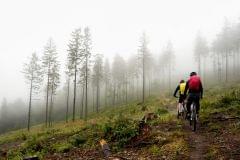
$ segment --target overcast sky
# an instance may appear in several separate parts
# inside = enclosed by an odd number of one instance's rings
[[[173,43],[175,52],[178,58],[188,57],[191,58],[193,41],[196,35],[199,30],[210,42],[221,28],[225,18],[236,22],[240,16],[240,0],[0,0],[0,97],[0,101],[4,96],[10,101],[19,97],[25,101],[27,98],[27,87],[21,72],[23,64],[34,50],[41,56],[43,48],[49,37],[53,38],[57,46],[57,49],[63,61],[66,56],[66,47],[71,33],[75,28],[80,27],[89,26],[92,32],[93,44],[93,52],[105,54],[106,56],[111,57],[117,53],[126,57],[136,52],[140,35],[144,30],[147,34],[150,42],[149,47],[153,53],[159,53],[163,47],[169,40]],[[187,64],[182,63],[181,69],[190,70]]]

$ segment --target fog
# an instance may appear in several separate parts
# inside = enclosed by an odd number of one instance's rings
[[[14,0],[0,1],[0,18],[1,22],[0,33],[0,100],[6,98],[8,103],[12,103],[20,98],[23,102],[27,104],[29,99],[29,86],[25,82],[24,76],[22,72],[23,68],[23,64],[27,62],[32,53],[36,52],[39,57],[42,57],[45,46],[49,38],[52,38],[56,46],[61,66],[60,73],[60,82],[59,92],[62,92],[66,77],[64,73],[65,65],[67,57],[68,43],[71,38],[71,34],[76,28],[88,26],[90,28],[92,43],[92,54],[102,54],[112,62],[115,55],[117,54],[123,57],[126,61],[133,55],[138,53],[140,36],[145,32],[149,43],[148,47],[155,60],[158,59],[169,41],[172,43],[175,56],[175,64],[172,73],[173,84],[183,78],[187,78],[190,71],[197,70],[197,64],[193,57],[194,47],[194,42],[198,33],[206,39],[209,47],[223,27],[226,18],[231,23],[237,23],[240,16],[240,12],[239,8],[240,4],[238,0],[171,0],[112,0],[50,0],[43,0],[39,1],[25,0],[20,1]],[[37,98],[44,102],[44,96],[39,95]],[[211,68],[212,64],[206,67]]]

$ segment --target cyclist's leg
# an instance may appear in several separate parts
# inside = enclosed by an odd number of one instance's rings
[[[187,99],[187,105],[186,103],[187,111],[186,118],[189,119],[190,117],[191,109],[190,108],[193,101],[193,98],[190,94]]]
[[[183,100],[183,95],[180,94],[179,101],[179,108],[178,108],[180,112],[182,112],[183,102],[184,98]]]
[[[188,115],[190,112],[190,107],[193,101],[193,99],[191,95],[189,95],[187,99],[187,105],[186,103],[187,111]]]
[[[199,100],[200,102],[200,97],[201,96],[197,95],[195,100],[196,104],[196,113],[199,114],[200,104]]]
[[[181,107],[179,107],[180,105],[179,101],[177,104],[177,112],[179,112],[179,108]]]
[[[178,107],[179,103],[177,103],[177,110],[178,112]]]

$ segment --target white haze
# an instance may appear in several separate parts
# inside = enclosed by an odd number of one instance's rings
[[[89,26],[92,33],[94,53],[101,53],[110,58],[117,53],[125,57],[137,52],[139,37],[144,30],[147,34],[150,42],[149,47],[154,54],[159,54],[164,46],[169,40],[173,43],[177,61],[175,73],[183,73],[185,77],[195,64],[192,59],[193,43],[196,33],[200,30],[203,35],[211,42],[215,35],[221,28],[225,18],[235,21],[240,17],[240,1],[235,0],[20,0],[0,0],[0,52],[0,101],[4,96],[10,101],[19,97],[26,101],[27,97],[27,86],[24,81],[24,78],[21,72],[22,66],[29,56],[35,51],[41,56],[43,48],[49,37],[53,38],[55,42],[62,61],[65,61],[67,45],[71,33],[75,28],[80,27]]]

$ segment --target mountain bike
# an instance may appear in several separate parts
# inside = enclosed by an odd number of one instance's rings
[[[196,105],[196,103],[194,101],[193,101],[190,108],[190,120],[189,118],[190,125],[191,127],[194,132],[196,131],[197,121]]]

